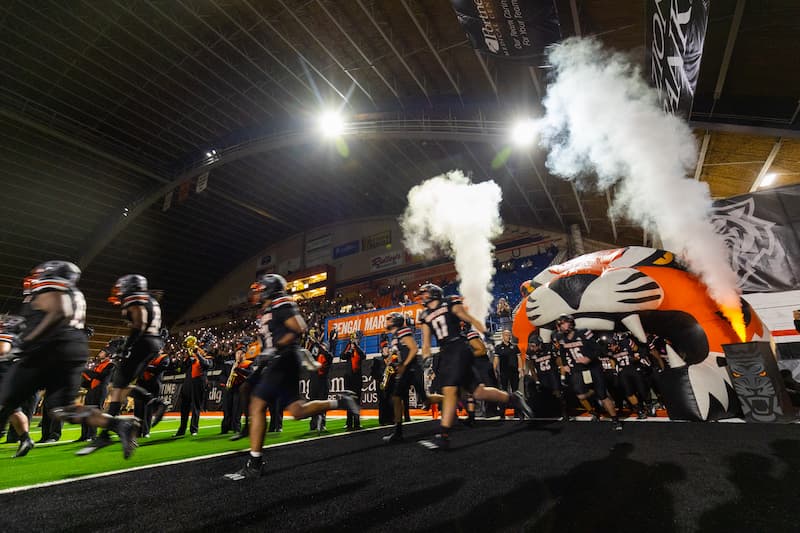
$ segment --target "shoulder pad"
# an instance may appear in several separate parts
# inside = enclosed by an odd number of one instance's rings
[[[122,302],[123,309],[132,305],[143,305],[149,302],[150,298],[149,294],[145,293],[134,293],[124,298]]]
[[[42,279],[31,281],[30,293],[34,294],[51,291],[59,291],[66,292],[71,288],[68,283],[62,280],[53,278],[51,279]]]
[[[274,309],[288,305],[295,304],[294,299],[290,296],[283,296],[273,300],[270,307]]]
[[[399,339],[409,335],[413,335],[412,334],[411,328],[405,327],[398,330],[396,336]]]
[[[463,297],[459,295],[451,295],[446,298],[446,300],[450,305],[463,304]]]

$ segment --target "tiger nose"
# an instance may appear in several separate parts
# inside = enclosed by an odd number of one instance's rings
[[[550,283],[549,288],[556,293],[573,309],[577,310],[580,306],[581,299],[586,289],[599,276],[592,274],[575,274],[577,275],[560,278]]]

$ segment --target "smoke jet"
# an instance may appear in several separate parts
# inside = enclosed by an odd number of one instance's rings
[[[460,279],[460,291],[471,314],[483,322],[487,317],[492,299],[492,277],[495,272],[493,254],[494,246],[491,240],[502,233],[502,223],[499,213],[499,207],[502,197],[501,189],[493,180],[474,184],[460,171],[456,170],[429,179],[411,189],[408,194],[408,205],[400,221],[406,247],[411,253],[429,255],[438,250],[448,253],[454,260],[456,270]]]
[[[656,91],[645,82],[638,69],[624,55],[604,50],[597,40],[572,38],[550,49],[549,58],[553,76],[543,103],[546,113],[540,123],[542,144],[548,149],[547,166],[554,173],[574,182],[580,188],[590,188],[589,176],[597,176],[596,185],[602,192],[616,185],[610,216],[627,218],[660,237],[666,249],[676,252],[708,287],[710,296],[718,303],[741,337],[744,332],[736,273],[731,268],[725,241],[714,232],[710,217],[712,203],[707,183],[686,178],[697,162],[696,141],[687,123],[677,116],[665,113],[659,105]]]

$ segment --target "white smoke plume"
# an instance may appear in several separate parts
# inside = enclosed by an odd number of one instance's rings
[[[493,180],[474,184],[460,171],[452,171],[443,175],[435,176],[412,188],[408,194],[408,205],[400,221],[406,248],[413,254],[429,254],[437,250],[445,251],[453,257],[460,280],[460,292],[470,313],[479,320],[485,321],[492,301],[491,288],[494,271],[493,239],[502,233],[502,223],[499,213],[499,207],[502,197],[501,189]]]
[[[686,178],[697,162],[696,141],[687,123],[678,117],[664,112],[658,103],[656,90],[647,85],[638,69],[623,55],[604,50],[597,40],[572,38],[551,49],[549,59],[553,69],[553,78],[544,101],[546,112],[541,124],[542,143],[549,151],[547,166],[554,173],[585,187],[588,175],[596,175],[598,188],[605,190],[616,184],[616,193],[611,211],[614,216],[624,216],[660,237],[666,249],[678,253],[709,288],[709,295],[722,307],[739,308],[739,294],[736,274],[731,268],[725,243],[714,231],[710,218],[712,203],[707,183]]]

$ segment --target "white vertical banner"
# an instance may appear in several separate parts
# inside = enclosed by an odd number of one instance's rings
[[[208,183],[209,173],[205,172],[197,177],[196,188],[196,193],[203,192],[207,187]]]
[[[164,212],[168,210],[171,206],[174,191],[170,191],[165,195],[163,204],[162,209]]]

